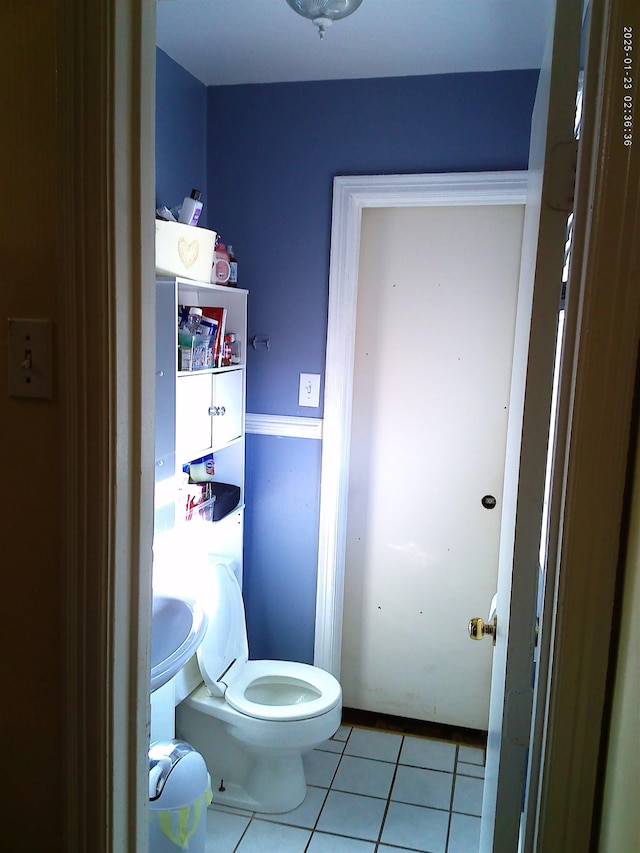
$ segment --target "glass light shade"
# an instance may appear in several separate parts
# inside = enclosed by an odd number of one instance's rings
[[[361,4],[363,0],[286,0],[289,6],[300,15],[310,20],[318,27],[321,39],[326,29],[333,21],[342,19],[353,13]]]

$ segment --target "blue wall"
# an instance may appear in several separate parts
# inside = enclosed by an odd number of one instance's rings
[[[249,352],[248,411],[306,416],[322,413],[297,406],[299,372],[324,373],[332,180],[335,175],[426,172],[519,170],[527,167],[530,121],[538,72],[513,72],[307,83],[209,87],[207,128],[210,223],[234,249],[239,262],[240,285],[250,289],[250,334],[270,334],[271,352]]]
[[[200,221],[203,226],[207,226],[206,165],[206,87],[159,49],[156,49],[156,207],[164,205],[170,208],[180,204],[194,187],[202,191],[204,205]]]
[[[319,474],[321,458],[321,442],[316,440],[258,435],[247,435],[247,444],[245,493],[247,506],[245,513],[244,595],[251,657],[313,662],[319,506]]]
[[[248,412],[321,417],[321,409],[299,408],[297,402],[299,372],[324,373],[332,187],[335,175],[429,172],[515,170],[527,168],[530,125],[538,71],[365,80],[213,87],[207,89],[207,171],[208,225],[233,245],[239,264],[239,285],[249,289],[249,340],[255,334],[270,335],[270,350],[248,348]],[[315,440],[249,435],[247,441],[246,517],[244,586],[251,656],[313,661],[321,443]]]

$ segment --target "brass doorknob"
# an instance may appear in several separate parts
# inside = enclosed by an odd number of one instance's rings
[[[474,640],[481,640],[484,636],[491,635],[494,646],[496,643],[496,637],[497,617],[494,615],[492,622],[488,623],[479,617],[474,617],[468,621],[468,630],[470,638]]]

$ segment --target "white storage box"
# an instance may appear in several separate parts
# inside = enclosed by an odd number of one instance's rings
[[[156,220],[156,270],[161,273],[189,278],[197,281],[210,282],[217,232],[180,223]]]

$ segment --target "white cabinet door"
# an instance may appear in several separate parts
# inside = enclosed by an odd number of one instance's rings
[[[194,373],[190,375],[179,375],[176,386],[176,466],[178,470],[186,463],[210,449],[212,441],[212,419],[210,413],[212,402],[212,377],[211,373],[201,374]]]
[[[243,387],[243,373],[240,369],[228,372],[222,373],[213,376],[211,404],[211,423],[212,445],[214,450],[241,436],[243,407],[242,401]]]
[[[176,462],[179,466],[209,451],[221,448],[242,435],[243,417],[243,370],[234,370],[217,374],[206,373],[200,374],[180,375],[177,380],[176,397]]]

